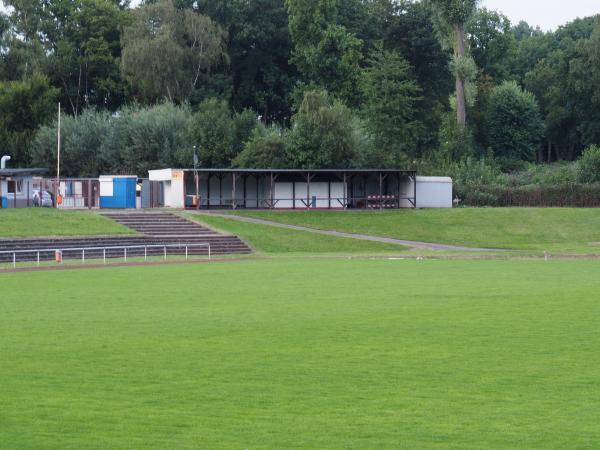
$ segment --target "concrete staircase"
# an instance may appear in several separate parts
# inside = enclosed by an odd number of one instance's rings
[[[185,254],[185,244],[210,244],[211,255],[246,254],[252,251],[238,236],[219,234],[199,224],[170,213],[142,213],[136,212],[110,213],[104,215],[140,233],[136,236],[100,236],[65,238],[0,239],[0,251],[29,250],[29,252],[16,255],[16,261],[36,261],[38,249],[63,249],[63,259],[79,259],[83,256],[80,250],[67,250],[76,248],[129,246],[170,245],[183,244],[179,247],[167,247],[167,255]],[[127,257],[154,256],[164,255],[164,248],[127,249]],[[106,258],[124,258],[124,249],[106,249]],[[207,255],[208,247],[192,247],[188,247],[188,255]],[[104,258],[104,250],[87,250],[86,259]],[[54,260],[54,251],[40,252],[40,261]],[[13,260],[13,254],[0,254],[0,262],[9,262]]]
[[[104,213],[103,215],[125,226],[148,236],[166,238],[182,238],[215,236],[219,236],[219,234],[197,223],[176,215],[168,213]]]

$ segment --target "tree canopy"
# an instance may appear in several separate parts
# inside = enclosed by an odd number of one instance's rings
[[[525,162],[577,160],[585,149],[600,145],[600,17],[580,18],[547,33],[522,21],[514,24],[500,12],[480,7],[478,0],[146,0],[133,8],[127,0],[5,0],[6,9],[0,13],[0,138],[12,164],[53,166],[58,101],[64,114],[65,174],[90,175],[109,170],[124,173],[165,165],[190,166],[195,146],[203,166],[340,167],[445,167],[493,155],[507,169]]]

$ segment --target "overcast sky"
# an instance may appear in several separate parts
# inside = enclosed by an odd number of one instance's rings
[[[530,25],[539,26],[546,31],[554,29],[559,26],[571,21],[578,17],[582,17],[600,14],[600,0],[481,0],[481,4],[487,8],[499,10],[509,17],[514,24],[518,23],[521,19],[527,21]],[[132,0],[130,5],[134,6],[140,3],[140,0]],[[4,9],[1,0],[0,1],[0,10]]]
[[[583,17],[600,14],[600,0],[482,0],[481,4],[489,9],[495,9],[504,13],[515,24],[522,20],[527,21],[530,25],[539,26],[544,30],[550,30],[573,20],[578,17]]]
[[[521,20],[527,21],[530,25],[539,26],[546,31],[554,29],[571,21],[578,17],[582,17],[594,15],[600,13],[600,0],[481,0],[481,4],[487,8],[499,10],[509,17],[513,23],[517,23]],[[132,0],[132,5],[138,4],[140,0]]]

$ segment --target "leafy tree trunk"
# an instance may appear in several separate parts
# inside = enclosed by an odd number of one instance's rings
[[[462,78],[460,73],[456,73],[456,98],[457,120],[458,125],[463,128],[466,126],[466,111],[465,88],[465,80]],[[465,56],[465,40],[464,23],[454,24],[455,44],[455,55],[458,60],[462,60]]]

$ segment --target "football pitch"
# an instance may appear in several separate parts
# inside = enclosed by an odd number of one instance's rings
[[[554,448],[597,448],[600,444],[600,277],[599,261],[443,261],[332,259],[279,259],[197,264],[0,274],[0,447],[8,449],[205,448],[241,449]]]

